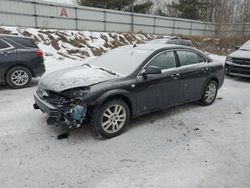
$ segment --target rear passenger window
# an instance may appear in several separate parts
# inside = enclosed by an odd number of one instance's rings
[[[0,50],[3,49],[11,47],[7,44],[7,43],[0,39]]]
[[[176,67],[175,60],[173,52],[163,52],[158,55],[152,60],[151,61],[147,66],[154,66],[158,67],[162,70],[163,70]]]
[[[205,58],[195,53],[188,51],[177,51],[178,56],[180,61],[181,66],[183,66],[195,64],[206,62]]]
[[[13,37],[9,37],[11,40],[23,46],[30,48],[38,48],[34,41],[31,39],[25,38]]]

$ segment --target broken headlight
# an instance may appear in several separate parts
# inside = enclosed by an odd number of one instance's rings
[[[84,121],[86,120],[87,112],[87,105],[84,101],[84,96],[88,93],[89,89],[85,88],[81,89],[80,88],[76,89],[72,89],[61,92],[61,96],[62,95],[66,98],[64,99],[63,99],[58,107],[59,107],[61,114],[60,120],[61,120],[69,127],[77,127],[81,126]]]
[[[232,57],[228,56],[226,59],[227,62],[233,62]]]
[[[69,99],[78,100],[82,100],[85,95],[89,92],[89,88],[76,88],[78,89],[73,89],[67,90],[62,92],[61,94]]]
[[[87,112],[87,106],[84,102],[71,100],[72,101],[68,101],[65,103],[61,103],[58,107],[58,108],[60,112],[60,116],[58,120],[59,121],[58,123],[59,125],[62,121],[63,122],[69,127],[80,127],[85,120],[86,120]]]

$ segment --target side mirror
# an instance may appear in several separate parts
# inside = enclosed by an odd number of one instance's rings
[[[240,46],[236,46],[235,49],[236,51],[240,49]]]
[[[146,67],[141,73],[141,75],[145,77],[146,76],[152,74],[161,74],[162,73],[160,68],[155,66],[148,66],[150,67]]]

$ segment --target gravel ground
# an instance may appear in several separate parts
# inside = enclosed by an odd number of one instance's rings
[[[32,188],[37,187],[71,187],[75,188],[96,187],[105,188],[162,187],[223,188],[250,188],[250,102],[249,98],[250,90],[250,80],[231,78],[227,78],[224,85],[218,94],[218,98],[213,106],[203,107],[194,103],[151,114],[134,120],[124,134],[113,139],[103,140],[96,138],[88,128],[83,127],[70,133],[70,138],[63,140],[57,140],[56,136],[64,131],[60,128],[46,125],[46,116],[38,111],[34,111],[32,107],[33,101],[33,94],[36,88],[37,81],[35,80],[32,87],[19,90],[13,90],[6,88],[0,89],[0,175],[1,187],[7,188],[26,187]]]

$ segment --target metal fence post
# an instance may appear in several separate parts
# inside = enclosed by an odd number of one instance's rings
[[[132,13],[131,16],[131,31],[133,34],[134,30],[134,13]]]
[[[154,15],[154,21],[153,30],[153,34],[156,34],[156,17]]]
[[[191,21],[190,31],[190,35],[192,35],[193,25],[193,21]]]
[[[104,32],[107,32],[107,11],[105,9],[103,13],[104,13]]]
[[[242,32],[243,36],[245,33],[245,26],[246,26],[244,22],[243,24],[242,28]]]
[[[37,9],[36,4],[37,4],[35,0],[34,2],[32,2],[34,10],[34,16],[33,14],[35,21],[35,28],[38,28],[37,15]]]
[[[206,22],[204,22],[204,28],[203,35],[206,36]]]
[[[173,19],[173,27],[172,30],[173,28],[172,34],[175,34],[175,19]]]
[[[77,7],[73,7],[75,8],[75,18],[76,26],[76,30],[79,30],[78,25],[78,11]]]

